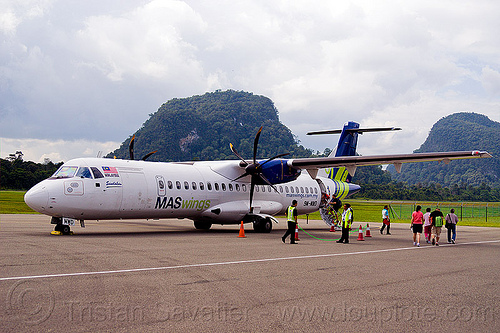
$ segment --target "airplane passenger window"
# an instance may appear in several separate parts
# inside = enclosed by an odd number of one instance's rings
[[[236,191],[238,191],[239,193],[240,189],[240,185],[238,184],[235,185]]]
[[[314,189],[315,194],[319,193],[318,192],[317,188],[314,188]]]
[[[311,186],[310,188],[310,192],[312,195],[313,191],[313,188]]]
[[[196,182],[192,182],[192,189],[195,190],[196,190],[197,187]]]
[[[214,186],[216,191],[219,191],[219,185],[216,181],[214,184]]]
[[[299,188],[297,186],[295,187],[296,193],[299,193]]]
[[[228,184],[229,191],[233,191],[233,186],[230,182],[230,184]]]
[[[199,185],[200,190],[204,190],[204,183],[202,182],[200,182]]]
[[[210,192],[212,190],[212,186],[210,182],[207,182],[207,188]]]
[[[306,186],[305,188],[305,192],[308,193],[309,193],[309,190]]]
[[[263,184],[262,186],[262,192],[265,192],[266,190],[265,186]]]
[[[80,167],[76,175],[76,177],[87,178],[92,178],[89,168],[85,167]]]
[[[176,187],[177,189],[181,189],[181,185],[180,181],[176,181]]]
[[[189,190],[189,183],[186,181],[184,181],[184,188],[187,190]]]
[[[246,185],[244,184],[242,184],[242,191],[245,192],[246,192]]]
[[[221,184],[222,190],[222,191],[226,191],[226,184],[224,183]]]
[[[268,186],[268,192],[271,192],[272,190],[271,186]]]
[[[173,184],[172,181],[169,180],[167,183],[168,188],[171,189],[173,188]]]
[[[304,193],[304,188],[302,187],[300,187],[300,192],[303,193]]]
[[[259,192],[259,187],[257,186],[255,186],[254,190],[257,192]]]
[[[294,189],[292,185],[290,188],[290,192],[293,193],[294,193]]]
[[[93,173],[95,179],[104,178],[103,174],[101,173],[97,167],[91,167],[91,169]]]
[[[288,193],[289,191],[289,190],[288,186],[285,186],[285,192]]]
[[[283,193],[283,187],[281,186],[279,186],[279,189],[280,193]]]

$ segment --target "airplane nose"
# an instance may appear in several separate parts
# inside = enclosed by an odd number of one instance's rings
[[[24,197],[25,202],[29,207],[38,212],[42,212],[46,210],[48,202],[48,192],[44,186],[35,186],[27,192]]]

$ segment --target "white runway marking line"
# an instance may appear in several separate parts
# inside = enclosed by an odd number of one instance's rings
[[[396,251],[422,249],[427,249],[436,248],[433,246],[429,246],[419,247],[413,246],[411,247],[365,251],[343,253],[325,254],[301,256],[258,259],[211,263],[192,264],[173,266],[142,268],[105,271],[84,272],[41,275],[26,276],[8,277],[0,278],[0,281],[15,280],[23,280],[47,278],[82,276],[90,275],[113,274],[121,273],[140,272],[160,270],[203,267],[226,265],[252,263],[266,262],[287,260],[306,259],[354,255],[379,253]],[[452,246],[455,247],[464,245],[496,243],[500,242],[500,240],[492,240],[490,241],[483,241],[454,244],[444,244],[440,247]]]

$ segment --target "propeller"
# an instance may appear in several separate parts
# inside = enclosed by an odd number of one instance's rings
[[[260,180],[269,185],[277,192],[279,192],[274,185],[266,178],[262,172],[262,167],[267,163],[275,159],[288,155],[290,153],[285,153],[274,156],[259,164],[256,159],[257,155],[257,151],[259,139],[262,131],[262,125],[256,135],[254,140],[253,159],[252,163],[246,162],[236,150],[234,146],[230,142],[230,148],[233,153],[241,160],[240,165],[245,168],[245,173],[232,181],[235,181],[247,176],[251,176],[250,193],[250,213],[253,213],[253,206],[252,206],[255,184]]]
[[[135,133],[129,143],[129,158],[130,160],[134,160],[134,151],[135,137]],[[155,150],[155,151],[149,153],[145,155],[142,159],[144,161],[152,155],[158,151],[159,150]]]
[[[135,138],[135,134],[134,134],[129,144],[129,156],[130,160],[134,160],[134,148]]]

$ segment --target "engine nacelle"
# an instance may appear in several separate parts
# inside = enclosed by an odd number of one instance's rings
[[[268,181],[272,184],[279,184],[289,182],[297,179],[301,173],[301,169],[296,169],[291,167],[287,165],[288,160],[281,159],[277,159],[268,162],[262,166],[262,173]],[[265,185],[265,182],[260,181],[259,185]]]

